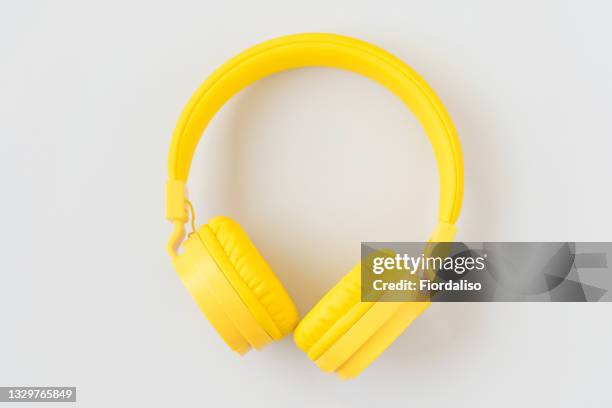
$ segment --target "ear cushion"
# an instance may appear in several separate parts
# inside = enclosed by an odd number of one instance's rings
[[[313,308],[302,320],[294,332],[294,340],[298,347],[307,353],[310,359],[315,360],[321,355],[336,341],[358,320],[367,312],[373,303],[360,301],[361,294],[360,290],[361,284],[360,264],[358,264],[333,287]]]
[[[288,294],[265,260],[259,253],[245,232],[238,223],[226,217],[219,216],[210,220],[208,225],[203,226],[199,232],[203,242],[206,246],[228,280],[253,314],[255,318],[274,339],[278,339],[291,332],[297,323],[298,313]]]

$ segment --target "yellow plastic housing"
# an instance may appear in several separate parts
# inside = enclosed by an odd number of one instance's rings
[[[185,251],[180,255],[174,258],[174,265],[181,280],[196,303],[230,348],[240,354],[245,354],[252,347],[259,349],[272,341],[272,337],[264,330],[235,290],[227,280],[222,271],[213,258],[198,234],[192,234],[183,245]]]
[[[244,354],[251,348],[260,348],[291,331],[297,319],[297,313],[290,299],[269,268],[257,257],[255,249],[240,229],[232,224],[227,229],[225,237],[229,244],[239,246],[241,256],[233,255],[219,239],[221,233],[205,226],[197,233],[193,233],[183,244],[184,252],[179,255],[179,247],[185,236],[184,225],[189,219],[186,185],[194,152],[202,134],[215,114],[232,96],[259,79],[278,72],[301,67],[330,67],[351,71],[365,76],[383,85],[400,98],[420,121],[433,147],[440,179],[438,223],[430,238],[432,242],[452,241],[456,231],[454,224],[460,213],[463,194],[463,164],[459,140],[450,117],[439,99],[423,79],[405,63],[383,50],[360,40],[333,34],[314,33],[285,36],[262,43],[241,53],[218,68],[194,93],[181,115],[173,134],[168,160],[169,181],[166,186],[166,217],[173,222],[174,230],[168,244],[168,250],[178,273],[189,292],[226,343],[238,353]],[[360,288],[358,265],[320,301],[298,326],[295,332],[296,343],[323,371],[336,373],[342,378],[354,378],[392,343],[411,322],[429,306],[429,302],[388,303],[384,302],[361,302],[358,296]]]

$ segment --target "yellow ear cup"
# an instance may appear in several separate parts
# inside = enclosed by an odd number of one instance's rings
[[[315,362],[323,371],[330,372],[335,371],[340,378],[347,379],[356,377],[376,359],[385,349],[389,347],[404,330],[421,314],[428,308],[430,302],[407,302],[403,303],[387,302],[376,302],[357,323],[353,326]]]
[[[285,289],[239,224],[227,217],[216,217],[211,220],[198,231],[198,235],[227,280],[263,329],[274,339],[279,339],[291,332],[297,323],[298,317],[297,310]]]
[[[221,337],[231,349],[242,355],[253,347],[260,349],[273,340],[257,321],[231,285],[201,240],[199,234],[192,234],[183,244],[184,252],[174,258],[173,263],[182,282],[201,310],[211,323]]]
[[[342,378],[354,378],[382,353],[412,321],[426,309],[429,303],[419,302],[396,303],[392,302],[361,302],[360,296],[361,280],[361,268],[359,263],[331,289],[303,319],[295,330],[294,339],[298,347],[307,353],[308,357],[315,362],[325,372],[335,372]]]

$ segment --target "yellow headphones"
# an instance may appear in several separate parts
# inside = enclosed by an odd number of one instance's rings
[[[459,140],[449,115],[433,91],[417,73],[400,60],[381,49],[360,40],[332,34],[297,34],[273,39],[246,50],[219,67],[194,93],[181,115],[173,135],[168,160],[169,179],[166,184],[166,217],[175,226],[167,247],[175,268],[190,294],[229,347],[242,355],[252,347],[259,349],[293,331],[296,344],[325,372],[335,372],[342,378],[353,378],[378,357],[415,318],[427,308],[429,302],[411,302],[401,303],[360,301],[360,263],[356,266],[314,306],[298,325],[298,313],[289,295],[239,224],[226,217],[215,217],[196,232],[192,214],[191,221],[193,231],[185,241],[185,225],[189,220],[191,205],[187,198],[186,185],[194,152],[202,133],[216,112],[235,94],[258,79],[288,69],[313,66],[331,67],[352,71],[377,81],[399,96],[420,121],[433,147],[437,163],[440,181],[438,225],[429,240],[433,242],[452,241],[456,230],[454,225],[460,212],[463,192],[463,166]]]

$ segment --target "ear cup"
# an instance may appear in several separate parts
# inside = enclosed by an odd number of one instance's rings
[[[210,220],[208,225],[204,225],[198,232],[200,238],[227,279],[257,321],[273,339],[279,339],[293,330],[298,320],[297,310],[285,289],[262,256],[258,252],[246,233],[238,223],[226,217],[219,216]]]
[[[360,291],[361,285],[360,264],[358,264],[333,287],[313,308],[302,320],[296,329],[294,335],[294,340],[298,347],[307,353],[310,359],[316,360],[368,311],[373,303],[360,301]]]
[[[320,369],[326,372],[335,372],[341,379],[354,378],[383,352],[415,318],[423,312],[430,303],[424,302],[361,302],[361,267],[359,263],[329,291],[302,320],[294,332],[294,339],[299,348],[306,352],[309,358],[314,361]]]

